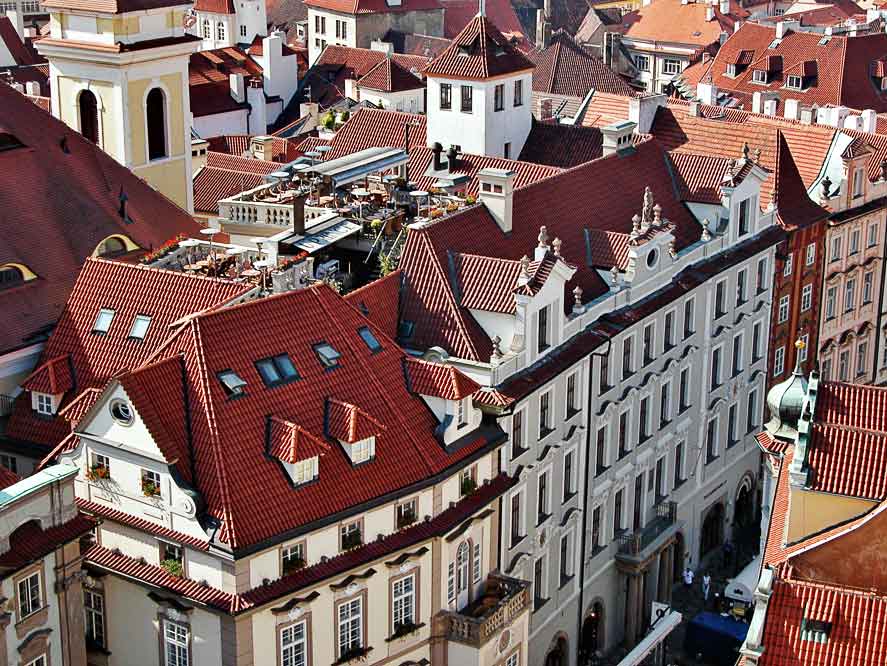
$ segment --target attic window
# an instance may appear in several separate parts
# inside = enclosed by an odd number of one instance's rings
[[[229,369],[219,372],[217,376],[226,394],[230,398],[240,397],[245,394],[246,382],[232,370]]]
[[[115,310],[106,308],[101,308],[98,314],[93,329],[93,333],[104,335],[108,333],[115,314]]]
[[[358,309],[364,316],[368,316],[369,314],[369,310],[365,303],[365,302],[362,301],[358,303]]]
[[[398,337],[405,340],[411,338],[413,334],[414,328],[414,322],[407,320],[403,320],[400,324],[398,330]]]
[[[329,369],[338,367],[341,354],[334,348],[330,344],[325,342],[321,342],[314,346],[314,350],[325,369]]]
[[[786,87],[789,88],[799,90],[803,89],[803,79],[801,76],[793,75],[788,75],[786,81]]]
[[[500,56],[505,55],[506,52],[504,47],[498,44],[495,50],[495,54],[497,57]]]
[[[471,52],[471,48],[470,45],[458,45],[458,56],[469,56]]]
[[[804,618],[801,625],[801,640],[819,643],[827,643],[831,627],[831,623],[829,622]]]
[[[0,152],[3,152],[23,148],[24,144],[16,137],[12,134],[3,132],[4,133],[0,133]]]
[[[286,353],[275,356],[261,359],[256,362],[256,367],[265,385],[269,388],[300,379],[300,377],[289,356]]]
[[[381,349],[381,345],[368,327],[363,327],[358,330],[359,335],[370,350],[375,353]]]
[[[730,77],[735,77],[737,74],[737,65],[733,64],[728,64],[726,67],[726,75]]]
[[[20,269],[14,266],[7,266],[0,269],[0,289],[10,288],[24,283],[24,274]]]
[[[753,70],[753,83],[766,84],[768,81],[768,76],[766,70],[755,69],[757,70]]]
[[[134,339],[143,340],[146,334],[151,321],[151,317],[147,315],[136,315],[133,321],[131,329],[129,333],[129,338]]]

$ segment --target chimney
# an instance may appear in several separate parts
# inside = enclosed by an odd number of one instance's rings
[[[266,94],[270,96],[279,95],[283,97],[286,90],[287,67],[284,62],[283,49],[283,40],[280,33],[275,32],[262,40],[262,57],[264,88]]]
[[[657,109],[666,105],[668,97],[664,94],[651,94],[629,98],[629,120],[636,124],[637,133],[646,134],[650,132],[656,113]]]
[[[696,97],[701,103],[713,106],[717,105],[718,90],[716,85],[712,83],[697,83]]]
[[[394,52],[394,48],[393,43],[380,40],[372,40],[370,46],[371,50],[385,53],[387,57],[391,57]]]
[[[603,156],[612,155],[632,146],[632,137],[637,126],[636,123],[629,120],[623,120],[611,124],[601,128],[601,132],[603,136],[603,141],[602,152]]]
[[[359,88],[356,79],[349,79],[351,78],[345,80],[345,96],[355,101],[360,101],[359,92]]]
[[[720,0],[720,4],[719,9],[722,14],[727,15],[730,13],[730,4],[729,0]]]
[[[799,100],[793,99],[786,99],[784,102],[784,118],[792,120],[799,120],[800,104]]]
[[[451,144],[447,151],[447,156],[448,160],[447,165],[448,172],[452,172],[456,169],[457,165],[457,159],[459,151],[459,147]]]
[[[871,109],[867,109],[862,112],[862,131],[869,133],[875,133],[876,131],[877,115],[875,111]]]
[[[308,116],[310,120],[307,120],[303,130],[305,132],[311,131],[317,127],[319,112],[319,104],[315,102],[305,102],[300,105],[300,117]]]
[[[495,168],[483,168],[477,175],[479,186],[479,201],[485,206],[500,228],[505,233],[510,233],[512,229],[512,211],[514,171]]]
[[[699,102],[695,101],[690,102],[688,113],[689,117],[701,117]]]
[[[439,142],[435,142],[431,148],[433,155],[433,167],[434,171],[441,171],[446,165],[442,163],[441,159],[441,155],[443,151],[443,147]]]
[[[191,142],[192,160],[192,175],[197,173],[206,163],[208,147],[208,143],[206,140],[199,138],[192,138]]]
[[[713,21],[715,18],[715,11],[713,6],[707,4],[706,9],[706,21]]]
[[[783,20],[776,23],[776,28],[775,39],[780,40],[784,39],[787,34],[792,30],[796,30],[801,26],[798,20]]]
[[[768,102],[773,101],[778,103],[779,93],[772,91],[757,91],[753,93],[752,108],[752,113],[767,114],[766,110]]]
[[[764,102],[763,107],[763,111],[764,115],[771,116],[775,116],[777,112],[778,103],[778,99],[769,99]]]
[[[852,130],[863,131],[863,119],[861,116],[851,115],[846,117],[843,124],[843,128]]]
[[[31,96],[40,96],[41,92],[39,83],[36,81],[27,81],[25,84],[25,89],[27,94]]]
[[[266,135],[252,137],[250,148],[253,155],[256,159],[268,161],[273,161],[273,137]]]
[[[245,76],[242,74],[230,74],[229,77],[231,96],[236,102],[241,103],[245,102],[246,98],[245,83]]]
[[[799,117],[801,124],[809,125],[814,123],[814,119],[813,110],[811,107],[801,107]]]

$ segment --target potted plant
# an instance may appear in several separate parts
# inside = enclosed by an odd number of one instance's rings
[[[342,549],[348,550],[362,545],[362,539],[361,530],[358,528],[342,536]]]
[[[108,480],[110,479],[110,471],[106,466],[99,464],[93,464],[87,469],[86,474],[87,478],[91,481]]]
[[[161,495],[160,486],[147,479],[142,479],[141,485],[144,496],[149,497],[155,497]]]
[[[437,208],[436,208],[431,211],[430,216],[431,219],[437,219],[442,217],[444,213],[443,209]]]
[[[183,577],[184,573],[182,564],[179,560],[173,559],[167,559],[160,562],[160,566],[170,575],[176,577]]]
[[[464,496],[472,494],[477,488],[477,483],[471,476],[466,476],[462,478],[460,486],[461,494]]]
[[[472,205],[476,202],[476,198],[472,195],[468,195],[465,199],[465,203],[468,205]]]
[[[305,562],[303,558],[292,557],[288,559],[284,560],[282,570],[283,568],[283,575],[285,576],[290,574],[304,567],[305,566]]]
[[[410,506],[404,508],[397,519],[397,526],[399,530],[413,524],[416,520],[415,510]]]

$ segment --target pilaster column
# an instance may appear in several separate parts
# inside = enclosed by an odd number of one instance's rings
[[[635,646],[637,642],[640,625],[640,609],[641,579],[639,574],[632,573],[628,575],[628,592],[626,601],[627,605],[627,617],[625,643],[629,649]]]

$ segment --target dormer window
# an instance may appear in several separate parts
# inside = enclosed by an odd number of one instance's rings
[[[801,76],[793,75],[788,75],[786,81],[786,87],[792,89],[799,90],[803,89],[803,79]]]
[[[133,321],[129,334],[129,338],[139,340],[143,340],[146,334],[151,321],[151,317],[147,315],[136,315]]]
[[[317,455],[307,459],[298,461],[292,464],[290,472],[293,483],[297,485],[309,482],[317,478],[319,465]]]
[[[97,334],[104,335],[108,333],[114,317],[115,315],[115,310],[106,308],[102,308],[99,312],[93,327],[92,332]]]
[[[55,414],[56,409],[54,396],[44,393],[35,392],[33,395],[33,402],[34,410],[39,414],[47,416],[51,416]]]
[[[466,45],[459,45],[458,48],[458,55],[466,57],[470,55],[470,46]]]
[[[831,623],[826,621],[803,618],[801,626],[801,640],[819,643],[827,643],[831,628]]]
[[[865,173],[862,167],[854,170],[853,177],[853,198],[861,197],[864,193],[864,179]]]
[[[319,360],[325,369],[330,369],[338,367],[341,354],[333,347],[328,343],[322,342],[314,345],[314,350]]]
[[[220,371],[217,376],[228,398],[236,398],[245,395],[245,388],[247,383],[231,369]]]
[[[540,309],[538,313],[537,332],[537,351],[540,353],[544,351],[550,347],[549,328],[548,306],[547,306]]]
[[[361,327],[358,332],[362,340],[373,353],[377,352],[382,349],[381,345],[372,332],[368,327]]]
[[[411,338],[413,334],[414,330],[414,322],[409,320],[402,320],[398,328],[398,337],[403,340],[407,340]]]
[[[768,83],[768,73],[764,70],[757,69],[753,71],[753,83],[764,84]]]
[[[375,436],[352,443],[348,447],[352,464],[356,465],[371,460],[375,454]]]
[[[737,64],[728,64],[726,67],[726,75],[733,78],[737,76]]]
[[[456,416],[457,428],[462,428],[466,426],[468,422],[467,417],[468,407],[468,402],[470,401],[470,397],[456,400]]]
[[[269,388],[300,379],[300,377],[289,356],[284,353],[276,356],[264,358],[256,361],[256,368],[265,385]]]

